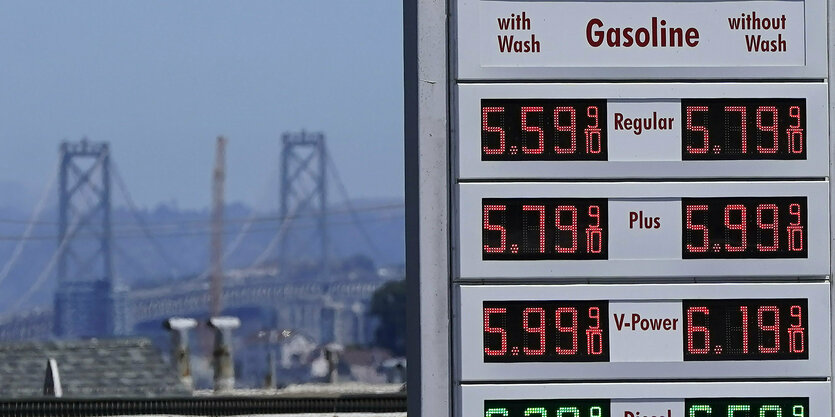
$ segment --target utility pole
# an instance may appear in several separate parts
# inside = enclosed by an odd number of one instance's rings
[[[218,136],[216,144],[216,157],[214,166],[212,187],[213,195],[212,219],[211,228],[212,232],[211,239],[211,251],[210,255],[211,259],[211,303],[210,307],[211,317],[216,317],[220,315],[222,308],[223,278],[223,221],[224,199],[225,167],[225,149],[227,140],[222,136]]]

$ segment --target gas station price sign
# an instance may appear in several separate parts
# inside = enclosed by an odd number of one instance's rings
[[[823,79],[827,73],[826,49],[827,19],[826,1],[821,0],[788,1],[784,0],[717,2],[697,1],[611,2],[602,8],[595,2],[572,1],[552,2],[508,0],[462,0],[455,3],[456,66],[458,80],[649,79],[763,79],[786,78]]]
[[[502,384],[461,386],[460,393],[463,415],[482,415],[489,417],[688,417],[798,417],[829,416],[831,403],[828,382],[769,382],[651,383],[591,384],[587,383],[567,384],[549,383],[535,384]]]
[[[798,182],[720,183],[683,182],[679,183],[468,183],[460,185],[460,270],[462,278],[641,276],[665,276],[670,267],[685,275],[750,276],[754,266],[769,265],[766,272],[768,276],[825,275],[828,271],[828,184],[824,182]]]
[[[463,380],[479,380],[494,371],[508,379],[529,380],[557,375],[562,379],[579,379],[605,375],[609,377],[654,378],[667,377],[688,378],[761,376],[780,369],[792,376],[818,376],[827,375],[830,331],[828,283],[777,283],[773,284],[723,284],[545,285],[483,286],[463,285],[458,289],[461,308],[460,335],[460,353]]]
[[[653,131],[678,131],[681,135],[681,160],[699,160],[806,159],[806,99],[761,99],[739,98],[735,99],[680,99],[680,117],[660,115],[655,111],[643,117],[630,118],[619,112],[614,112],[612,129],[629,131],[636,136]],[[606,100],[526,99],[483,99],[481,103],[482,125],[481,139],[482,161],[543,160],[608,160],[607,144],[609,133]]]
[[[684,399],[685,416],[696,417],[730,416],[751,417],[755,416],[770,417],[780,417],[784,416],[799,417],[809,417],[809,397],[797,397],[793,398],[688,398]],[[590,400],[586,399],[574,399],[572,400],[486,400],[484,404],[485,412],[485,417],[546,417],[550,415],[558,417],[611,417],[611,400],[605,399]],[[636,416],[635,412],[630,412],[624,416],[629,417]],[[669,409],[669,416],[672,416],[672,409]]]
[[[804,258],[808,256],[807,225],[807,197],[788,197],[682,198],[682,259],[708,258]],[[482,200],[483,226],[482,240],[483,244],[482,258],[486,260],[587,259],[608,259],[608,199],[508,199],[488,198]],[[629,213],[629,228],[659,229],[661,225],[661,217],[645,217],[642,211]]]
[[[747,177],[766,176],[773,177],[828,176],[828,117],[826,87],[823,83],[732,84],[628,84],[615,87],[610,84],[504,84],[500,85],[468,84],[459,87],[459,177],[463,179],[480,178],[604,178]]]
[[[615,313],[613,319],[616,331],[664,331],[680,333],[683,338],[682,348],[683,360],[771,360],[808,359],[808,308],[806,299],[718,299],[707,301],[702,300],[681,300],[682,311],[679,317],[646,318],[637,313]],[[595,361],[609,361],[609,338],[608,301],[532,301],[485,301],[483,311],[484,362]]]
[[[764,417],[811,417],[808,412],[809,406],[809,397],[779,398],[686,398],[683,402],[685,415],[691,417],[712,417],[716,416],[745,417],[759,416]],[[484,401],[485,417],[546,417],[550,415],[558,417],[614,417],[610,412],[612,400],[600,399],[547,400],[537,399],[535,400],[488,400]],[[668,414],[661,413],[661,417],[672,416],[672,409],[668,409]],[[626,412],[625,417],[636,416],[635,412]]]

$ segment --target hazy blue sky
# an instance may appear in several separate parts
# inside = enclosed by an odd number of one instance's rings
[[[113,158],[139,205],[148,207],[175,199],[181,207],[208,207],[215,138],[219,133],[229,137],[227,168],[227,200],[254,203],[261,199],[269,175],[277,175],[280,132],[288,130],[323,130],[327,135],[329,148],[347,187],[354,197],[403,196],[402,139],[402,59],[401,2],[396,0],[330,1],[303,0],[235,1],[200,0],[74,1],[0,1],[0,182],[18,182],[35,195],[40,192],[56,169],[59,142],[88,136],[91,140],[111,142]],[[15,198],[5,194],[0,200]]]

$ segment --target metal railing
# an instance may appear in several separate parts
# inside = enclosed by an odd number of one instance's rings
[[[345,395],[321,397],[243,396],[171,398],[158,398],[154,399],[134,398],[101,399],[97,398],[82,399],[58,398],[0,400],[0,415],[25,417],[30,416],[76,417],[93,416],[166,415],[217,416],[305,413],[389,413],[406,411],[406,393],[394,393],[392,394],[375,394]]]

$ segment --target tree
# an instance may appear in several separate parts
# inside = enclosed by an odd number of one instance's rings
[[[406,344],[406,280],[389,281],[375,291],[371,299],[370,314],[378,318],[380,324],[375,334],[375,341],[377,345],[387,348],[395,355],[404,356]]]

